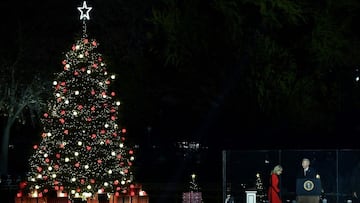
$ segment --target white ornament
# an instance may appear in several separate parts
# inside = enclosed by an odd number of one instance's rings
[[[80,16],[80,20],[90,20],[89,12],[92,10],[92,7],[87,7],[87,5],[86,1],[83,1],[83,3],[82,7],[77,7],[77,8],[80,12],[81,13]]]

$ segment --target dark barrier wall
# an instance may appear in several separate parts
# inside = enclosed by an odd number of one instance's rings
[[[350,150],[344,149],[328,150],[315,150],[273,150],[237,151],[233,150],[223,151],[223,200],[227,194],[231,194],[237,203],[245,202],[245,190],[255,189],[259,190],[259,179],[263,188],[263,192],[266,196],[269,180],[271,170],[275,165],[280,164],[284,169],[280,179],[281,196],[284,202],[293,202],[296,198],[295,189],[296,191],[296,181],[298,173],[302,171],[301,160],[305,157],[311,160],[311,165],[319,174],[323,190],[321,198],[326,198],[330,202],[346,202],[350,200],[357,202],[356,194],[354,197],[355,191],[360,199],[360,150]],[[260,178],[256,178],[258,173]],[[264,197],[265,201],[268,198]]]

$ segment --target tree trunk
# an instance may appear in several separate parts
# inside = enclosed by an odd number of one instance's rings
[[[12,119],[8,119],[8,121],[5,126],[3,133],[1,150],[1,154],[0,161],[1,159],[0,166],[0,175],[8,175],[8,157],[9,145],[9,141],[11,129],[11,127],[13,123],[14,122],[10,120]]]

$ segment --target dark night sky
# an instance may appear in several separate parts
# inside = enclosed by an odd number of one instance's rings
[[[194,71],[193,76],[188,69],[184,72],[171,70],[167,67],[159,67],[159,59],[148,60],[142,59],[144,63],[149,62],[154,62],[142,71],[130,70],[131,63],[125,64],[126,68],[118,67],[131,55],[125,50],[133,50],[137,48],[122,48],[135,46],[137,37],[144,48],[148,45],[143,37],[144,33],[133,33],[138,19],[146,19],[151,13],[151,6],[145,4],[139,8],[137,14],[131,12],[135,10],[136,6],[125,8],[111,6],[128,5],[119,1],[89,1],[88,4],[92,6],[91,16],[92,20],[89,24],[90,34],[99,41],[104,55],[117,66],[113,71],[124,75],[124,80],[118,82],[120,90],[129,91],[119,93],[125,99],[124,116],[135,142],[143,144],[154,143],[162,144],[166,146],[175,141],[186,139],[198,140],[205,144],[218,149],[225,148],[247,149],[268,148],[340,148],[357,147],[351,140],[357,132],[357,115],[352,109],[337,113],[335,118],[336,130],[326,131],[328,123],[316,123],[308,130],[299,123],[290,125],[286,117],[281,117],[274,125],[272,115],[263,115],[255,110],[250,97],[245,93],[239,96],[238,92],[244,91],[243,87],[239,86],[242,72],[236,70],[242,65],[225,63],[224,67],[220,67],[223,80],[209,82],[205,77],[212,75],[208,80],[213,80],[217,74],[215,70],[204,67]],[[26,72],[33,74],[37,72],[50,75],[61,70],[59,64],[63,53],[68,49],[81,28],[81,24],[78,19],[79,13],[76,8],[82,2],[78,1],[58,1],[49,3],[48,1],[6,1],[0,3],[1,9],[8,11],[1,14],[3,40],[1,52],[5,57],[12,58],[17,51],[18,32],[26,46],[27,64],[37,67],[33,69],[25,66]],[[196,86],[200,84],[208,84],[215,89],[204,90]],[[118,31],[116,41],[106,40]],[[146,30],[147,25],[144,20],[137,26],[143,26],[141,30]],[[203,92],[217,90],[215,94],[207,94]],[[149,59],[153,55],[144,53]],[[117,56],[125,52],[125,57]],[[309,140],[300,137],[305,135]],[[154,1],[154,6],[160,2]],[[146,130],[151,126],[151,132]],[[122,39],[129,40],[122,43]],[[245,108],[236,108],[243,105]],[[131,19],[135,22],[125,21]],[[351,75],[347,80],[352,80]],[[204,62],[204,66],[210,65]],[[204,75],[198,74],[202,71]]]
[[[271,23],[271,18],[262,21],[257,7],[250,3],[245,3],[236,10],[230,10],[224,13],[212,8],[213,4],[200,0],[186,1],[189,5],[178,3],[179,10],[184,11],[182,20],[173,34],[149,23],[153,8],[165,8],[163,1],[149,0],[133,0],[129,1],[115,0],[88,0],[88,5],[93,7],[88,29],[90,35],[100,43],[99,50],[110,65],[109,70],[119,75],[115,88],[123,102],[122,111],[124,125],[128,128],[129,142],[140,145],[137,154],[138,180],[153,181],[183,182],[195,170],[202,171],[201,177],[205,187],[206,181],[221,183],[221,149],[247,150],[270,149],[328,149],[359,148],[356,140],[360,132],[359,114],[360,108],[358,84],[354,82],[354,70],[360,62],[360,45],[359,34],[354,28],[358,26],[360,5],[356,0],[348,1],[349,7],[343,2],[302,0],[307,23],[290,24],[284,13],[279,14],[283,27]],[[17,69],[24,80],[39,73],[46,81],[62,69],[61,62],[63,55],[71,46],[81,31],[81,25],[77,8],[83,1],[66,0],[54,1],[44,0],[22,1],[4,0],[0,2],[0,21],[2,37],[0,52],[2,61],[15,60],[20,44],[24,49],[24,58]],[[15,124],[11,141],[16,146],[12,149],[11,167],[14,173],[22,173],[27,157],[23,154],[30,154],[32,145],[40,140],[40,125],[31,126],[29,122],[25,125]],[[191,158],[186,159],[175,148],[174,142],[184,140],[198,141],[209,148]],[[332,25],[344,35],[333,34],[323,43],[333,49],[315,49],[310,42],[315,41],[316,29],[324,25]],[[257,45],[265,43],[268,38],[260,39],[261,33],[273,40],[294,57],[284,63],[282,54],[268,54],[261,52],[267,47]],[[277,75],[290,73],[295,63],[296,81],[306,81],[284,95],[278,82],[284,78]],[[172,51],[174,43],[179,50],[180,65],[165,65],[167,48]],[[329,19],[314,20],[316,15],[333,2],[334,10],[329,9]],[[261,101],[269,108],[260,109],[258,93],[262,90],[270,95]],[[273,79],[267,80],[267,63],[274,67]],[[339,48],[337,43],[351,39],[351,43]],[[238,20],[233,11],[243,14]],[[331,58],[344,59],[340,63]],[[311,10],[320,11],[312,15]],[[264,90],[258,87],[264,83]]]

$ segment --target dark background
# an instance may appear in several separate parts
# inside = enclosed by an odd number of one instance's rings
[[[177,194],[186,189],[191,172],[198,173],[200,183],[214,196],[221,195],[221,149],[247,150],[266,149],[331,149],[344,148],[357,149],[359,145],[356,140],[360,130],[358,121],[359,105],[359,85],[355,79],[358,73],[360,48],[358,27],[360,4],[355,0],[337,2],[303,0],[294,2],[284,0],[272,1],[222,0],[212,1],[194,0],[190,1],[168,0],[129,1],[115,0],[107,1],[93,0],[87,3],[94,8],[90,13],[91,19],[88,23],[88,34],[100,43],[99,49],[109,66],[109,70],[119,75],[114,87],[123,103],[122,114],[122,124],[128,129],[129,144],[137,147],[136,179],[154,194]],[[81,1],[5,1],[0,2],[2,12],[0,17],[2,38],[0,50],[2,84],[10,73],[6,66],[21,57],[15,68],[18,81],[26,85],[33,76],[39,76],[45,82],[52,83],[53,74],[62,70],[61,62],[63,55],[81,33],[81,24],[77,7],[81,5]],[[26,173],[27,161],[32,145],[40,141],[41,123],[18,123],[12,128],[10,156],[10,172],[15,175]],[[201,148],[195,152],[188,152],[177,147],[177,142],[192,141],[200,143]],[[164,192],[165,188],[176,192]],[[2,124],[7,118],[3,115]]]

